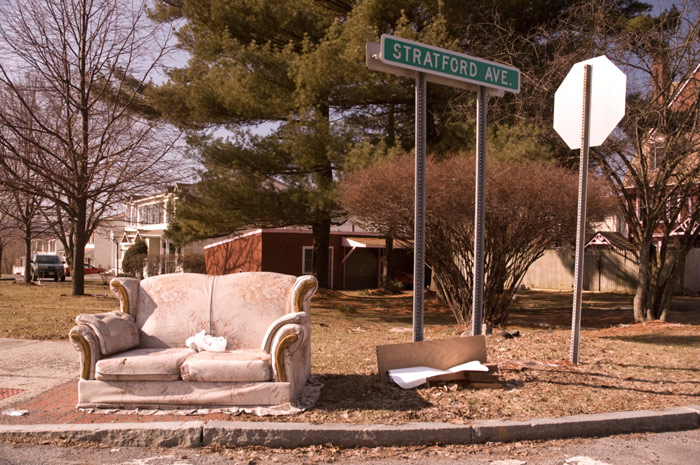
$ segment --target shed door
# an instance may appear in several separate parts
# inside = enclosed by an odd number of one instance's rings
[[[345,288],[349,290],[356,289],[376,289],[379,283],[378,274],[378,249],[362,248],[358,248],[353,252],[345,263]]]

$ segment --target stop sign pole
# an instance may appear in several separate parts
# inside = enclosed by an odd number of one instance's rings
[[[571,363],[577,364],[580,333],[584,259],[584,241],[586,218],[587,175],[589,152],[589,148],[601,145],[625,114],[626,76],[604,55],[574,65],[556,92],[554,107],[554,128],[571,149],[580,149],[576,249],[570,354]]]
[[[574,281],[574,288],[571,341],[570,348],[570,359],[573,364],[578,364],[578,350],[580,334],[583,274],[584,258],[584,243],[586,215],[587,178],[589,151],[590,119],[592,68],[591,64],[585,64],[584,68],[583,83],[583,107],[579,172],[576,251]]]

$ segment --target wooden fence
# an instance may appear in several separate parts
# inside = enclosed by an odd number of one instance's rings
[[[602,250],[598,251],[586,251],[584,261],[583,290],[590,291],[631,293],[635,291],[638,267],[634,256],[629,252],[622,252],[611,250]],[[573,249],[553,249],[548,251],[529,268],[522,282],[526,287],[531,288],[559,290],[573,290],[573,281],[575,253]],[[683,288],[682,292],[696,294],[700,292],[700,249],[692,249],[686,259],[683,281]]]

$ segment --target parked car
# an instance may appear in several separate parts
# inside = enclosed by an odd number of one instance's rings
[[[54,254],[38,254],[36,253],[32,255],[31,262],[31,266],[32,280],[36,281],[41,278],[53,277],[55,282],[59,280],[65,281],[65,277],[64,268],[59,256]]]
[[[97,274],[106,272],[107,270],[103,268],[93,266],[93,265],[88,264],[84,264],[84,275],[93,274]],[[65,263],[63,263],[64,267],[64,272],[66,276],[70,276],[70,267]]]
[[[97,274],[106,272],[107,270],[103,268],[93,266],[89,264],[84,264],[84,274]]]

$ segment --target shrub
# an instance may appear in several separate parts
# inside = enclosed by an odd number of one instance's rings
[[[577,205],[577,173],[552,165],[528,161],[489,161],[486,184],[484,321],[496,327],[507,323],[508,307],[527,268],[549,248],[571,241],[575,236]],[[471,319],[474,215],[474,158],[465,156],[455,156],[442,161],[429,160],[427,166],[426,261],[433,271],[440,291],[453,312],[459,325],[466,326]],[[414,178],[412,157],[384,159],[373,166],[348,174],[341,187],[342,203],[348,213],[384,234],[410,243],[413,238],[413,222]],[[588,190],[588,220],[593,221],[601,218],[610,210],[602,183],[592,178]]]
[[[137,238],[132,246],[126,250],[122,263],[122,270],[126,273],[139,279],[143,277],[143,271],[147,260],[148,252],[148,248],[145,242],[141,239]]]

